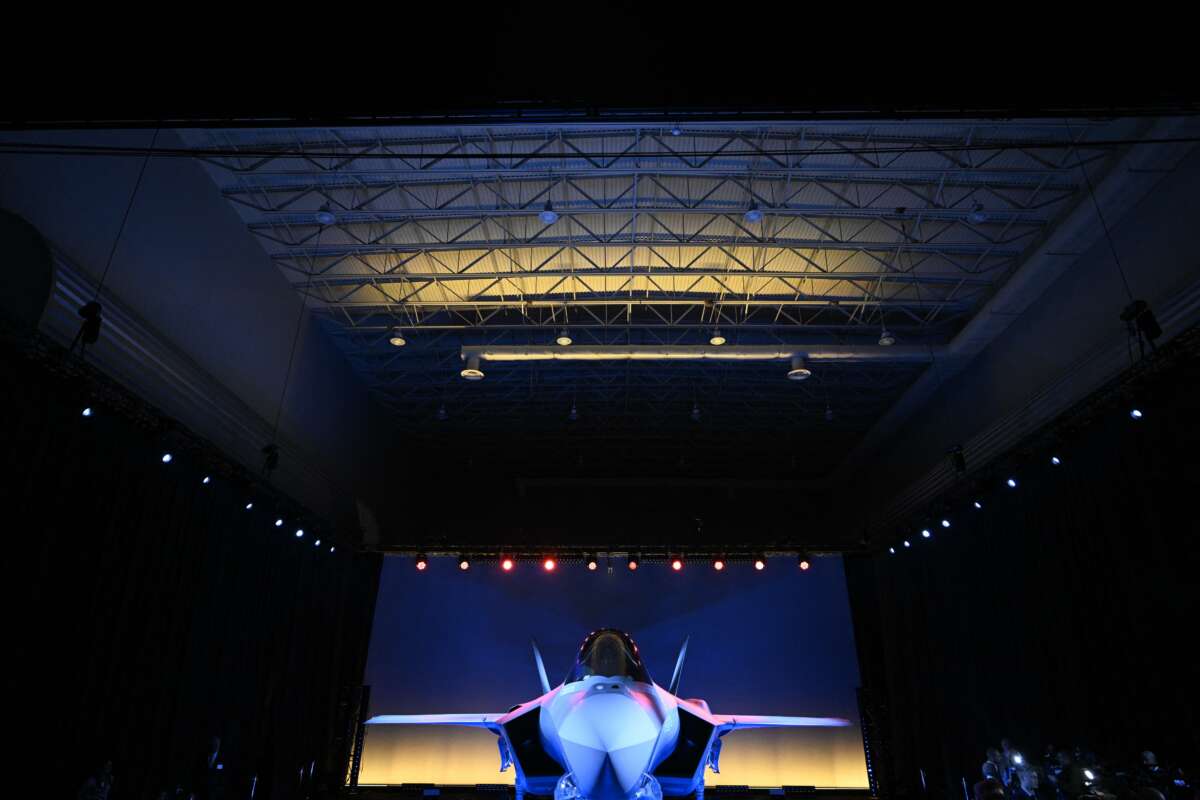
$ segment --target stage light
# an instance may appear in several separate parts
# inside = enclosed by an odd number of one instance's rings
[[[246,511],[252,510],[252,509],[254,505],[252,501],[251,502],[247,502],[244,507]]]
[[[478,355],[473,355],[468,357],[466,366],[460,371],[460,375],[465,379],[474,381],[481,380],[485,377],[480,364],[480,359]]]
[[[1056,466],[1061,465],[1061,459],[1057,456],[1052,456],[1050,459],[1051,464]]]
[[[336,220],[335,216],[328,208],[328,206],[323,206],[320,210],[315,213],[314,218],[320,225],[327,226],[333,224]]]
[[[202,485],[206,485],[210,484],[211,480],[210,476],[205,476],[202,480]]]
[[[298,538],[302,538],[304,535],[304,531],[302,528],[298,528],[295,532],[295,537]]]
[[[682,135],[682,131],[681,127],[676,124],[671,127],[670,130],[671,135],[676,137]]]
[[[469,570],[470,566],[469,559],[465,556],[460,556],[459,565],[460,571],[465,571]]]
[[[402,347],[407,344],[407,340],[400,329],[394,329],[389,339],[390,344],[396,347]]]
[[[723,558],[719,557],[713,560],[712,565],[715,571],[719,572],[724,570],[725,566],[725,562]]]
[[[573,340],[566,328],[562,328],[555,340],[556,344],[564,347],[569,346],[573,343]]]
[[[163,454],[161,458],[162,463],[167,464],[171,463],[173,459],[172,454],[168,452]]]
[[[881,346],[891,346],[895,344],[897,340],[895,335],[886,329],[882,330],[878,343]]]
[[[895,547],[890,545],[889,549],[889,553],[893,555],[896,553]]]
[[[1016,488],[1018,484],[1015,478],[1009,478],[1007,479],[1006,483],[1009,488]]]
[[[1143,412],[1137,408],[1132,408],[1129,413],[1130,417],[1135,420],[1140,420],[1143,416]]]
[[[727,340],[718,329],[714,329],[711,334],[709,344],[715,346],[721,346],[726,344]]]
[[[763,212],[758,207],[756,202],[751,202],[750,206],[744,215],[745,222],[754,223],[760,222],[763,218]]]
[[[500,563],[501,569],[506,572],[511,572],[515,565],[515,561],[511,557],[503,556]]]
[[[988,220],[988,216],[982,203],[976,202],[968,214],[968,220],[974,224],[982,224]]]
[[[544,223],[548,225],[555,223],[559,218],[559,214],[553,210],[551,201],[547,200],[543,209],[539,214],[539,219]]]
[[[81,413],[82,417],[91,417],[93,413],[92,407],[88,406],[83,409]]]
[[[940,523],[943,528],[947,528],[951,527],[951,524],[949,520],[945,518],[943,518]]]
[[[331,554],[335,552],[336,546],[330,546],[329,551]]]
[[[683,561],[681,557],[676,557],[671,561],[671,566],[672,570],[678,572],[682,570],[683,566]]]
[[[427,557],[423,554],[418,554],[415,561],[415,566],[418,571],[422,571],[426,570],[427,566]]]
[[[923,528],[921,532],[922,537],[927,539],[932,537],[931,531],[927,528]]]
[[[598,563],[595,557],[591,556],[585,556],[587,569],[590,571],[595,571],[598,567]]]
[[[759,557],[755,559],[753,565],[755,570],[760,571],[764,570],[766,565],[765,558],[763,557]]]
[[[1021,766],[1024,762],[1023,757],[1019,753],[1015,753],[1013,757],[1013,761],[1016,765]]]
[[[284,522],[285,521],[281,518],[277,518],[275,521],[274,526],[278,528],[283,526]]]
[[[1087,781],[1095,781],[1095,774],[1089,769],[1083,769],[1083,775]]]
[[[632,571],[636,571],[638,567],[638,560],[636,556],[630,555],[628,558],[627,563],[628,569]]]
[[[903,545],[906,549],[907,548],[911,547],[911,544],[908,539],[903,541]]]
[[[556,560],[552,557],[547,557],[543,562],[543,567],[546,572],[553,572],[556,568],[557,564]]]
[[[976,509],[982,509],[983,507],[982,503],[978,500],[977,500],[973,502],[973,504]]]
[[[811,562],[809,558],[805,555],[799,555],[798,558],[798,566],[801,571],[808,571],[811,567]]]
[[[801,381],[808,379],[812,374],[811,370],[806,367],[803,357],[796,355],[791,358],[790,368],[787,374],[788,380]]]
[[[317,538],[314,542],[314,547],[319,547],[321,544],[321,539]]]

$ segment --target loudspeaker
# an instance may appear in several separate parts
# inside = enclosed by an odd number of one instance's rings
[[[35,228],[18,215],[0,209],[0,314],[22,331],[33,332],[38,326],[54,287],[54,264],[49,246]]]

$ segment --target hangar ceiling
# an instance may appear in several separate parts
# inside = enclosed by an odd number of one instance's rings
[[[193,130],[182,133],[222,192],[382,404],[391,409],[410,449],[527,475],[559,475],[565,466],[585,473],[743,475],[818,479],[827,476],[1086,192],[1085,176],[1098,181],[1124,151],[1111,143],[1137,134],[1137,120],[1077,120],[840,122],[635,127],[624,125]],[[462,349],[501,346],[552,347],[564,331],[576,348],[707,346],[717,330],[728,348],[768,345],[814,355],[829,347],[859,351],[865,358],[813,362],[811,379],[789,382],[785,363],[730,361],[538,361],[488,364],[483,381],[462,380]],[[896,340],[890,348],[880,343],[884,330]]]

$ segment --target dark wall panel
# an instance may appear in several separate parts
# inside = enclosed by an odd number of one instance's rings
[[[316,777],[304,785],[340,781],[344,767],[332,742],[339,733],[338,690],[361,682],[379,568],[378,557],[354,555],[344,543],[333,554],[293,535],[294,527],[276,529],[265,497],[245,511],[246,491],[214,471],[211,485],[200,483],[206,471],[193,454],[178,450],[171,465],[161,464],[162,446],[156,435],[104,408],[86,420],[69,385],[23,357],[4,351],[0,356],[6,379],[0,385],[0,488],[5,528],[4,590],[11,621],[6,692],[17,701],[11,714],[24,751],[19,768],[46,787],[46,796],[69,796],[103,759],[115,763],[114,798],[151,797],[166,788],[191,783],[210,736],[221,735],[231,796],[244,797],[252,777],[258,775],[257,797],[293,797],[300,791],[300,768]]]

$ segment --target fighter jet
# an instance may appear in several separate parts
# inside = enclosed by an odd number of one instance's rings
[[[573,667],[562,683],[552,689],[537,644],[532,644],[542,695],[501,713],[410,715],[386,715],[369,718],[367,725],[455,725],[485,728],[498,736],[501,773],[513,766],[517,800],[526,794],[553,795],[554,800],[660,800],[664,795],[703,798],[705,767],[718,774],[722,736],[737,729],[767,727],[833,727],[850,725],[846,719],[823,717],[767,716],[713,714],[704,700],[677,697],[688,641],[680,649],[669,686],[664,689],[652,680],[630,635],[614,628],[591,632],[582,643]]]

